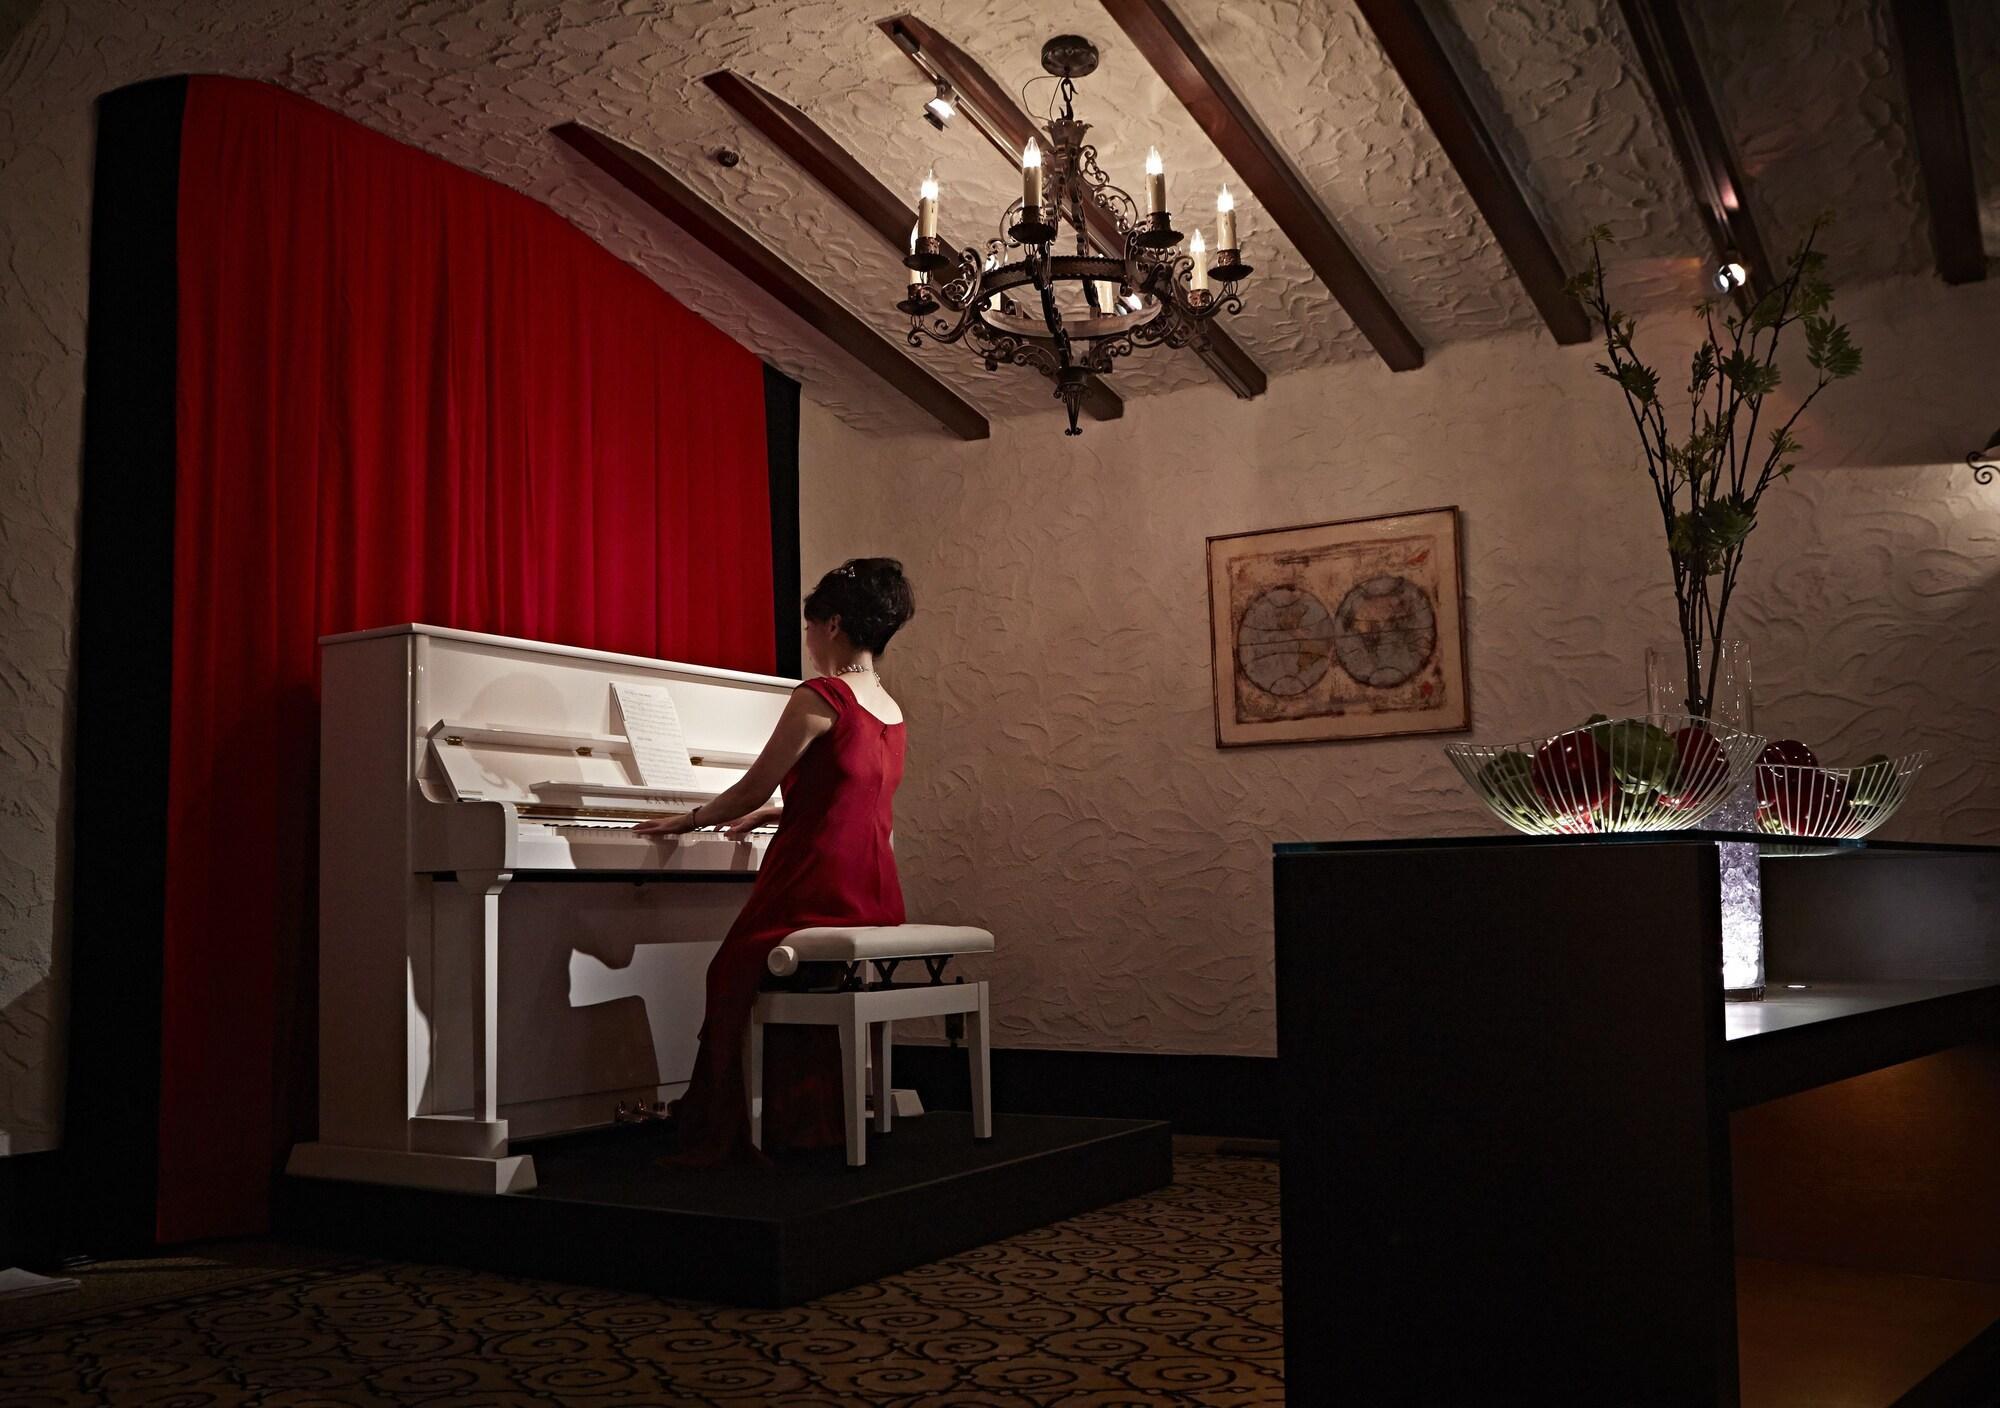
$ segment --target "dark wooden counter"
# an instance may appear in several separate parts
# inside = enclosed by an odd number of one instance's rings
[[[1279,1044],[1286,1089],[1284,1216],[1288,1395],[1309,1403],[1722,1405],[1979,1403],[1962,1386],[2000,1375],[2000,1332],[1982,1311],[2000,1294],[2000,850],[1842,846],[1825,855],[1764,860],[1768,1002],[1721,1001],[1719,886],[1714,838],[1680,834],[1642,840],[1413,842],[1280,847],[1275,863]],[[1841,1331],[1842,1305],[1864,1322],[1876,1300],[1905,1306],[1911,1322],[1873,1337]],[[1800,1334],[1802,1318],[1830,1330],[1823,1350]]]

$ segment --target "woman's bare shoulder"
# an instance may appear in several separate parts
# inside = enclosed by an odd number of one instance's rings
[[[804,682],[794,688],[788,701],[786,712],[803,718],[822,720],[830,723],[837,718],[838,710],[835,704],[824,691],[818,680]]]

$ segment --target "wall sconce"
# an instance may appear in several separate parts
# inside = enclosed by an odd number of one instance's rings
[[[1983,485],[1993,483],[1996,471],[2000,471],[2000,430],[1996,430],[1988,439],[1988,443],[1984,449],[1973,451],[1967,455],[1967,463],[1973,470],[1976,482]]]

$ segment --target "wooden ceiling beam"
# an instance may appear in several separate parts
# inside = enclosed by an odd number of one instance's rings
[[[1892,0],[1891,9],[1899,40],[1906,94],[1924,184],[1931,235],[1938,271],[1945,283],[1956,284],[1984,280],[1987,270],[1964,102],[1949,0]]]
[[[1421,5],[1414,0],[1357,0],[1358,6],[1484,218],[1513,269],[1558,344],[1573,345],[1593,340],[1588,314],[1566,288],[1569,274],[1528,200],[1521,183],[1504,156]]]
[[[1396,371],[1421,367],[1424,349],[1322,209],[1315,194],[1257,122],[1241,99],[1164,0],[1101,0],[1106,8],[1305,259],[1385,362]]]
[[[1747,266],[1750,294],[1759,297],[1773,285],[1777,271],[1748,206],[1748,188],[1703,75],[1678,0],[1618,0],[1669,132],[1673,146],[1719,261],[1733,249]]]
[[[960,438],[968,440],[987,439],[991,429],[983,415],[742,228],[644,154],[604,134],[572,121],[553,127],[552,134],[699,241],[724,262],[769,293],[778,302]]]
[[[917,214],[802,111],[740,75],[724,69],[704,77],[703,82],[725,104],[888,244],[899,255],[906,252]],[[1080,407],[1100,422],[1121,418],[1123,403],[1102,379],[1093,375],[1087,381]]]
[[[1039,129],[1013,98],[986,70],[945,37],[914,16],[902,15],[878,22],[881,28],[927,77],[945,79],[959,95],[959,110],[1007,161],[1016,168],[1029,138],[1039,136]],[[1263,394],[1268,380],[1260,365],[1215,321],[1205,325],[1206,345],[1196,350],[1205,364],[1234,394],[1247,399]],[[1091,239],[1106,253],[1122,256],[1125,241],[1109,211],[1089,204],[1084,210]]]

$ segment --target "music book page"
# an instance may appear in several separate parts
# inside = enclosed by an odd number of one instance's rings
[[[17,1299],[51,1293],[77,1290],[80,1284],[77,1279],[68,1277],[46,1277],[18,1268],[0,1269],[0,1300]]]
[[[667,689],[613,682],[612,689],[627,736],[631,742],[642,785],[668,791],[694,788],[697,782],[679,714],[671,694]]]

